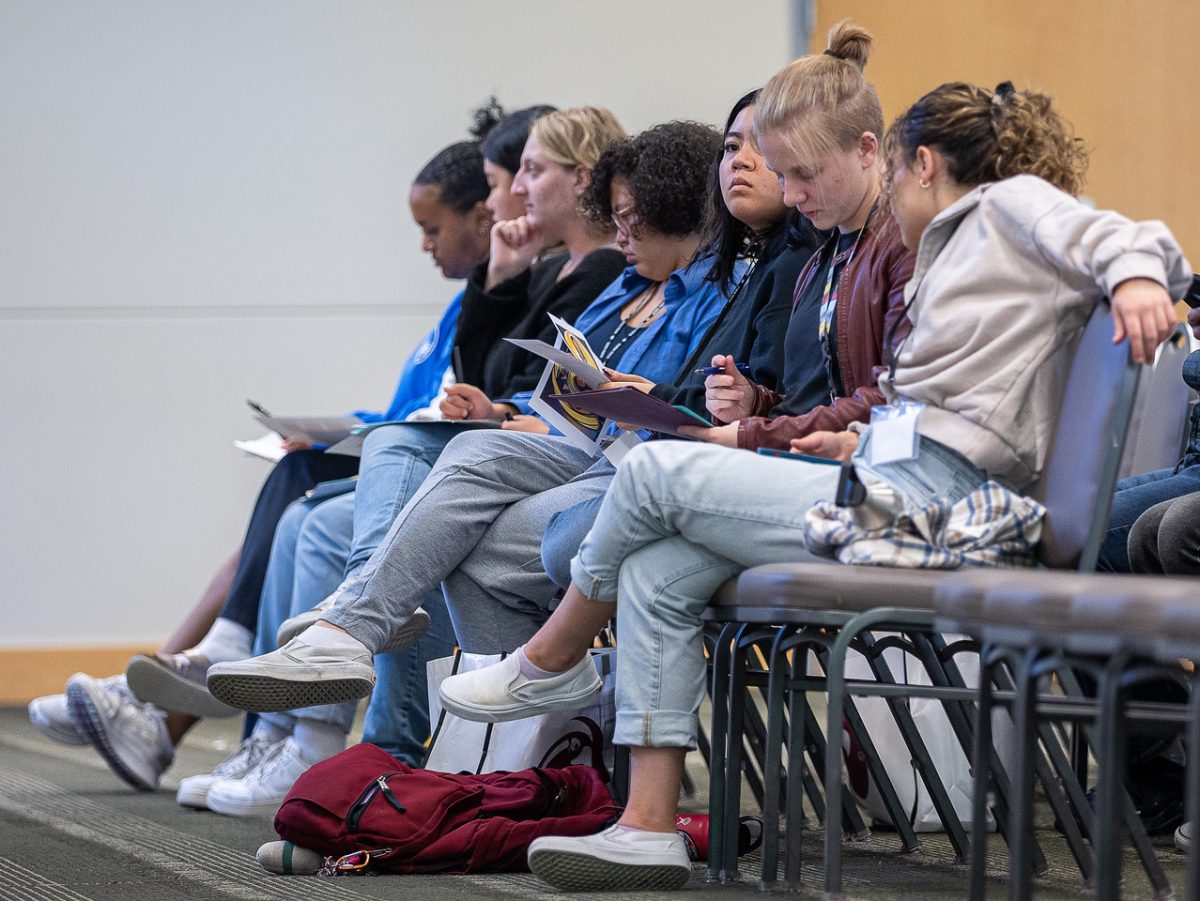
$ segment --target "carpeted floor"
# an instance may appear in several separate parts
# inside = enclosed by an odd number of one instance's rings
[[[204,722],[188,736],[159,793],[137,793],[123,786],[90,748],[69,748],[47,742],[30,726],[23,709],[0,709],[0,901],[114,901],[118,899],[181,899],[366,899],[557,898],[531,874],[320,879],[313,877],[275,877],[262,872],[253,859],[258,845],[275,838],[269,818],[242,820],[179,808],[172,799],[179,777],[208,770],[226,755],[239,735],[236,720]],[[924,836],[920,851],[899,856],[893,836],[877,832],[869,842],[846,846],[845,877],[846,897],[868,899],[914,898],[949,899],[965,897],[967,874],[940,835]],[[1089,898],[1060,838],[1048,827],[1038,832],[1052,870],[1037,881],[1037,898]],[[705,885],[703,865],[698,865],[686,890],[661,897],[748,896],[758,892],[759,859],[754,855],[743,859],[742,880],[733,886]],[[801,897],[820,897],[820,831],[803,833],[806,862]],[[1152,898],[1145,876],[1129,851],[1123,897]],[[1181,898],[1184,858],[1165,840],[1159,840],[1161,857]],[[992,895],[1004,896],[1004,855],[1001,841],[993,839]],[[684,802],[692,810],[706,809],[703,795]],[[708,776],[697,766],[695,779],[702,787]],[[580,897],[629,898],[620,893]]]

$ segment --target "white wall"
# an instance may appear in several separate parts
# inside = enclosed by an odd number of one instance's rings
[[[0,0],[0,594],[0,647],[153,642],[168,634],[239,537],[267,465],[238,457],[229,442],[260,433],[242,403],[249,396],[280,413],[328,413],[387,405],[401,359],[453,292],[422,255],[404,203],[410,178],[436,149],[464,136],[469,110],[493,92],[510,108],[536,103],[608,105],[632,132],[671,117],[720,122],[732,100],[786,63],[792,43],[788,0],[644,0],[415,3],[309,0],[113,0],[103,3]]]

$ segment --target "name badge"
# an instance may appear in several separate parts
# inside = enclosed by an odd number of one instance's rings
[[[914,459],[917,455],[918,443],[917,423],[924,404],[913,401],[902,401],[897,404],[872,407],[870,442],[868,464],[874,466],[904,460]]]

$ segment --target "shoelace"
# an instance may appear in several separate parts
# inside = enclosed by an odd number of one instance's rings
[[[256,765],[247,773],[245,778],[249,778],[252,773],[262,780],[269,776],[286,764],[291,757],[296,756],[290,753],[291,739],[286,739],[269,747]]]
[[[252,735],[245,740],[235,752],[212,771],[212,777],[222,778],[240,771],[245,772],[256,766],[261,760],[271,745],[264,737]]]

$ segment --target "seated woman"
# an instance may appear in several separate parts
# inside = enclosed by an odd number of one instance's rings
[[[68,692],[76,701],[68,705],[66,694],[40,699],[30,713],[55,726],[55,736],[76,734],[93,745],[117,775],[136,789],[152,789],[174,758],[174,748],[200,716],[222,711],[210,698],[198,708],[182,703],[178,685],[195,685],[188,676],[202,679],[209,659],[239,658],[249,652],[259,603],[265,557],[282,503],[288,502],[317,480],[333,475],[321,458],[336,457],[357,467],[357,459],[311,451],[289,452],[268,478],[251,521],[251,549],[227,564],[183,627],[155,657],[135,657],[134,664],[145,664],[165,685],[159,697],[139,698],[130,691],[125,674],[99,679],[78,673],[69,681]],[[422,231],[422,248],[432,255],[447,278],[462,278],[486,255],[491,217],[485,204],[488,188],[482,172],[479,140],[455,142],[434,156],[415,177],[409,201],[410,211]],[[401,417],[429,405],[436,397],[449,362],[461,298],[456,295],[433,330],[417,346],[406,361],[387,416]],[[477,117],[477,128],[488,128],[490,111]],[[266,548],[260,547],[261,530],[266,530]]]
[[[687,226],[677,234],[656,233],[652,220],[640,224],[636,244],[618,236],[618,243],[639,261],[575,321],[603,358],[614,366],[624,364],[651,377],[665,371],[672,372],[690,351],[696,335],[702,335],[725,302],[717,286],[705,280],[707,266],[691,264],[698,238],[694,230],[702,204],[696,201],[688,207],[673,207],[672,215]],[[709,164],[719,145],[719,136],[709,128],[693,123],[672,123],[654,128],[636,138],[613,145],[596,163],[594,185],[605,181],[609,160],[629,155],[658,164],[670,160],[675,167],[672,177],[702,191]],[[397,719],[418,720],[425,701],[424,674],[410,669],[405,680],[392,686],[382,686],[372,705],[391,710]],[[353,705],[323,718],[331,730],[338,727],[343,741],[353,715]],[[266,716],[273,725],[284,728],[289,720],[305,726],[322,711],[303,710],[295,716]],[[218,782],[208,793],[209,808],[225,811],[226,784]],[[211,671],[213,685],[232,666],[240,673],[246,665],[230,664]],[[273,634],[280,621],[269,624],[260,620],[260,635]],[[285,790],[283,777],[272,774],[271,785]],[[285,769],[289,780],[303,771],[299,765]],[[438,554],[450,549],[455,541],[439,542]],[[370,562],[359,578],[369,578]],[[446,511],[446,521],[454,519],[454,511]],[[247,776],[240,788],[249,788]]]
[[[885,144],[892,178],[891,203],[907,244],[919,248],[908,309],[913,331],[897,350],[894,371],[880,381],[890,399],[922,403],[917,456],[904,460],[871,448],[871,431],[815,434],[796,442],[798,449],[853,461],[864,479],[888,483],[911,506],[960,493],[990,477],[1023,491],[1040,475],[1061,398],[1068,353],[1095,304],[1108,295],[1116,322],[1114,340],[1129,338],[1134,362],[1146,361],[1173,326],[1171,296],[1184,290],[1190,272],[1177,245],[1161,223],[1133,223],[1115,214],[1091,210],[1070,196],[1079,182],[1084,157],[1045,96],[1001,86],[993,93],[963,84],[948,84],[923,97],[891,127]],[[617,742],[632,747],[631,799],[618,824],[594,837],[537,839],[530,847],[530,868],[561,889],[583,890],[683,886],[691,872],[682,841],[674,833],[674,814],[686,750],[693,745],[705,679],[700,615],[717,586],[749,565],[810,559],[801,539],[806,509],[833,494],[836,467],[743,455],[718,448],[661,441],[631,451],[607,495],[597,521],[572,565],[574,594],[605,618],[620,606]],[[811,190],[814,172],[827,171],[831,158],[797,153],[786,88],[804,89],[835,70],[852,83],[864,54],[846,47],[844,29],[831,40],[833,53],[794,62],[764,89],[756,119],[766,157],[785,178],[785,192]]]

